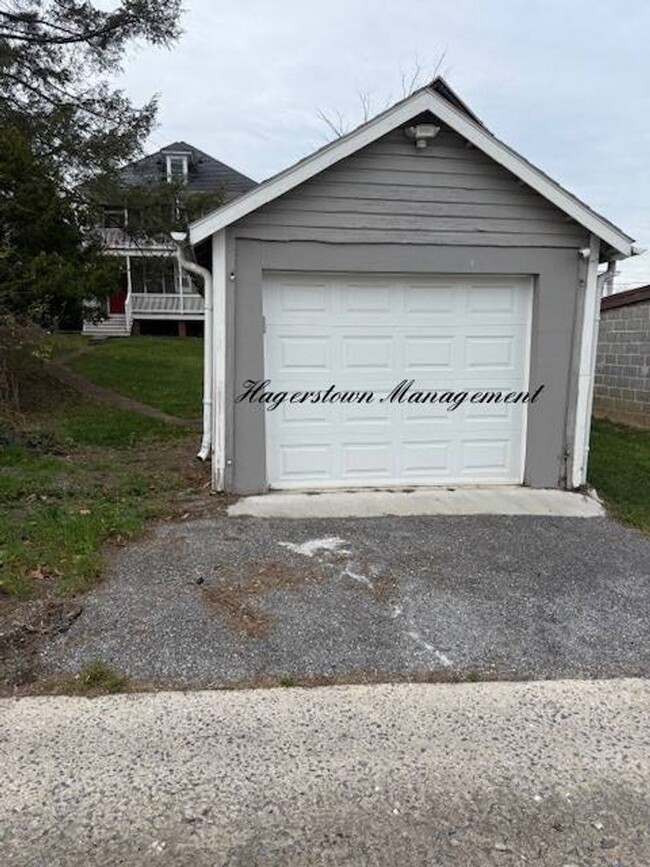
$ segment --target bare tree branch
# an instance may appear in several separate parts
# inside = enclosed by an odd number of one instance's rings
[[[441,54],[438,59],[431,73],[428,77],[431,80],[435,79],[439,74],[444,74],[443,65],[445,61],[447,53],[447,48]]]
[[[323,111],[324,110],[318,109],[318,116],[334,135],[337,138],[342,137],[348,131],[343,119],[342,113],[340,111],[336,111],[334,118]]]
[[[422,68],[420,63],[416,56],[412,70],[409,76],[403,70],[401,74],[402,92],[402,97],[405,98],[411,94],[419,85],[422,69]]]
[[[431,70],[427,73],[417,56],[410,71],[400,70],[400,84],[401,98],[405,99],[418,89],[428,84],[442,72],[447,53],[445,49],[437,58]],[[329,112],[319,109],[317,115],[334,137],[338,138],[348,133],[356,124],[348,124],[340,111]],[[367,123],[375,113],[372,109],[372,101],[371,92],[359,87],[357,94],[360,106],[360,123]],[[380,111],[386,110],[393,103],[394,99],[388,95]]]
[[[362,118],[363,122],[367,122],[371,116],[371,97],[369,92],[361,89],[358,89],[358,97],[361,104],[362,110]]]

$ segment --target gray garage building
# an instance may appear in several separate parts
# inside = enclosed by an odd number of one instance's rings
[[[616,261],[636,253],[632,240],[496,138],[440,77],[370,121],[193,224],[189,236],[199,259],[210,251],[213,299],[208,360],[207,424],[215,489],[249,494],[273,488],[302,489],[497,484],[574,488],[585,483],[601,273]]]

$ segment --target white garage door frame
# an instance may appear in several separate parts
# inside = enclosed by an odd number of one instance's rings
[[[513,366],[518,372],[514,379],[502,382],[503,391],[529,391],[530,375],[534,281],[530,275],[506,275],[372,274],[364,272],[329,273],[311,272],[270,272],[264,272],[263,301],[265,322],[264,347],[265,378],[271,380],[272,391],[293,390],[303,391],[311,388],[310,364],[291,381],[275,374],[282,369],[278,361],[278,352],[287,324],[278,319],[278,293],[293,288],[310,293],[317,289],[341,292],[365,286],[365,299],[378,297],[386,287],[398,288],[400,282],[423,289],[439,290],[450,287],[452,292],[468,292],[467,297],[481,298],[482,289],[492,289],[492,297],[484,295],[481,310],[487,318],[485,322],[475,325],[473,337],[476,343],[481,339],[480,333],[495,333],[489,317],[497,313],[486,301],[507,297],[516,298],[518,322],[518,356]],[[490,475],[465,473],[442,476],[434,474],[417,476],[365,475],[361,477],[324,478],[322,469],[310,478],[291,478],[291,473],[280,472],[280,448],[290,448],[281,444],[283,424],[288,413],[292,413],[291,421],[299,423],[299,414],[305,412],[305,404],[294,409],[286,402],[280,408],[265,414],[267,483],[271,489],[314,490],[340,488],[395,488],[523,484],[524,479],[528,417],[527,405],[510,406],[510,429],[513,437],[506,448],[517,450],[509,459],[509,471]],[[371,330],[382,329],[378,303],[375,310],[356,311]],[[299,315],[293,324],[300,336],[309,338],[310,323],[316,322],[319,314],[315,311],[305,319]],[[357,376],[354,388],[379,388],[377,379]],[[324,440],[316,423],[312,429],[305,427],[304,442]],[[339,309],[332,325],[333,330],[350,321],[349,304],[344,317]],[[391,387],[403,378],[411,377],[397,369],[398,379],[388,370]],[[317,336],[312,343],[307,341],[302,351],[311,353],[319,345]],[[352,387],[352,383],[339,382],[330,374],[328,382],[334,381],[338,388]],[[454,414],[447,414],[446,407],[437,407],[445,421],[449,422]],[[495,382],[483,384],[486,389],[499,387],[498,375]],[[420,336],[428,333],[425,314]],[[427,436],[426,446],[435,445],[435,437]],[[486,412],[501,412],[499,408],[486,408]],[[390,405],[387,411],[396,413],[398,408]],[[359,340],[373,336],[359,333]],[[518,419],[515,433],[512,418]],[[472,387],[482,387],[479,380]],[[369,294],[375,286],[375,295]]]

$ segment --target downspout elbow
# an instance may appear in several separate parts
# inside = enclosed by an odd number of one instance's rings
[[[196,458],[201,461],[204,462],[209,458],[211,450],[211,439],[209,435],[204,432],[199,450],[197,453]]]

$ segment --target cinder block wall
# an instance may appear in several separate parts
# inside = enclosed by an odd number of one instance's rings
[[[601,311],[597,356],[594,401],[594,414],[598,417],[636,426],[650,428],[650,300],[640,302]]]

